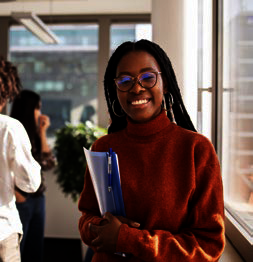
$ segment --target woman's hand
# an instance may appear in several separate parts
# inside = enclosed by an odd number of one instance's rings
[[[136,222],[134,222],[134,221],[121,216],[117,216],[117,217],[120,221],[121,223],[126,224],[130,227],[136,228],[140,227],[140,224]]]
[[[22,195],[22,194],[15,190],[16,202],[19,203],[24,203],[26,201],[26,197]]]
[[[39,117],[39,128],[40,132],[45,132],[48,128],[50,125],[50,120],[48,116],[46,115],[41,114]]]
[[[46,115],[41,114],[39,117],[39,131],[41,142],[41,151],[42,153],[46,153],[51,152],[51,150],[47,142],[47,138],[46,133],[47,130],[50,125],[50,118]]]
[[[126,218],[122,217],[117,217],[108,212],[105,213],[104,219],[100,225],[98,226],[90,224],[89,225],[90,230],[98,236],[93,240],[91,244],[95,247],[98,252],[104,252],[115,253],[116,251],[116,246],[120,227],[122,223],[128,224],[129,226],[139,228],[140,224]]]

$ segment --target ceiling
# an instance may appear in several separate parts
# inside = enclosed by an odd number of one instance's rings
[[[0,2],[0,16],[9,16],[13,12],[34,12],[39,15],[53,15],[94,14],[147,14],[151,13],[151,6],[152,0],[87,0],[19,0],[8,2]]]

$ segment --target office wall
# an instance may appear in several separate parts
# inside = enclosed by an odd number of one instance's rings
[[[153,28],[153,40],[159,44],[166,52],[171,60],[185,104],[195,126],[197,122],[197,33],[198,23],[197,25],[198,9],[197,0],[158,0],[160,1],[152,0],[152,9],[151,20]]]
[[[49,171],[45,173],[45,180],[47,188],[45,193],[46,199],[46,217],[45,236],[55,238],[79,238],[78,225],[78,220],[80,216],[80,212],[78,210],[77,206],[77,202],[74,202],[70,197],[66,197],[62,192],[56,180],[56,176],[53,171]]]

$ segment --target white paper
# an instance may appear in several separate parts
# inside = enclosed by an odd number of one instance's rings
[[[116,208],[114,200],[113,191],[109,192],[108,187],[108,162],[107,157],[108,157],[106,152],[96,152],[88,150],[84,147],[84,151],[86,158],[94,189],[97,199],[101,215],[103,215],[108,211],[112,213],[116,213]]]

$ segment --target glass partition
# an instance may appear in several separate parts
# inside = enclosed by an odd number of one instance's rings
[[[226,209],[242,229],[241,232],[253,244],[253,1],[223,0],[223,20],[222,29],[223,33],[222,60],[223,65],[222,82],[223,97],[222,112],[222,170],[224,183],[225,203]]]

